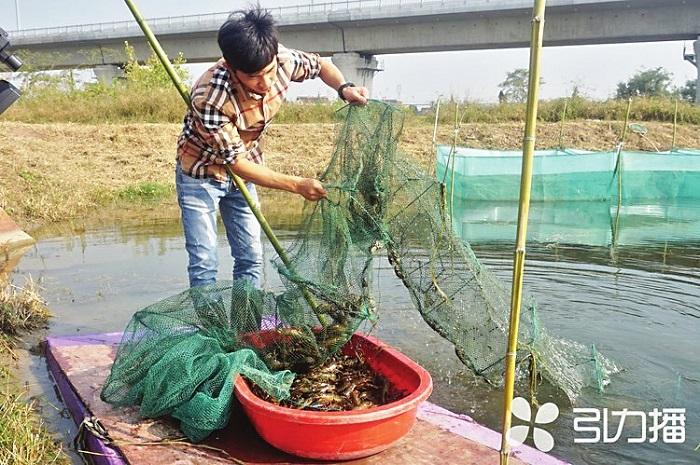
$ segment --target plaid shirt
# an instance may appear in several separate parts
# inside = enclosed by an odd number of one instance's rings
[[[240,155],[258,164],[264,163],[260,139],[284,101],[290,81],[299,82],[317,77],[320,73],[321,63],[318,55],[285,48],[280,44],[277,57],[278,61],[276,81],[264,96],[255,94],[245,89],[223,58],[205,72],[194,85],[191,92],[193,109],[188,110],[185,116],[183,129],[178,141],[177,158],[186,174],[196,178],[213,178],[224,182],[229,178],[224,165],[234,163]]]

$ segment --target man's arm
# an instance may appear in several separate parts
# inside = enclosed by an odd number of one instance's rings
[[[232,171],[237,175],[247,181],[263,187],[277,189],[299,194],[308,200],[317,201],[326,196],[326,192],[321,183],[315,179],[286,175],[272,170],[264,166],[250,161],[242,157],[240,157],[231,167]]]
[[[332,62],[325,60],[321,60],[321,67],[319,76],[324,83],[336,91],[340,86],[346,82],[341,72]],[[369,95],[368,89],[364,87],[347,87],[343,89],[343,98],[349,103],[354,103],[362,105],[367,104],[367,99]]]

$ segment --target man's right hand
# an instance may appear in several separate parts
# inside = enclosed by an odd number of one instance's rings
[[[326,197],[327,193],[323,186],[321,182],[315,179],[311,178],[301,178],[299,182],[297,183],[296,192],[301,195],[307,200],[316,201]]]

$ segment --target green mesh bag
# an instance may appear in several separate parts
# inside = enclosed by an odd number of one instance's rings
[[[333,157],[321,179],[328,192],[328,199],[305,205],[303,226],[287,251],[291,264],[276,263],[286,289],[278,294],[253,289],[245,281],[194,288],[137,312],[127,327],[114,364],[102,392],[102,399],[116,405],[139,405],[143,416],[171,415],[181,421],[184,434],[196,441],[226,424],[231,406],[233,377],[240,373],[276,399],[287,399],[293,376],[321,363],[343,346],[362,322],[375,319],[379,310],[373,300],[372,270],[374,258],[386,256],[398,279],[406,286],[418,311],[431,328],[454,344],[457,355],[474,372],[496,386],[502,383],[509,307],[508,293],[502,283],[480,264],[468,244],[454,235],[445,207],[445,187],[418,168],[397,150],[403,116],[396,108],[373,101],[365,107],[346,106]],[[517,359],[520,379],[545,379],[573,401],[584,386],[602,389],[615,365],[587,347],[550,336],[539,322],[534,302],[524,310]]]

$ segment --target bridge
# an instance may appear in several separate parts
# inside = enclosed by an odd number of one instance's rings
[[[288,46],[331,56],[349,80],[370,86],[374,74],[381,69],[375,56],[383,54],[527,47],[529,41],[532,0],[348,0],[341,2],[311,4],[270,8],[278,24],[281,42]],[[700,0],[548,0],[544,44],[551,46],[644,42],[678,40],[694,40],[695,56],[700,56]],[[144,60],[151,52],[134,20],[117,22],[13,31],[9,33],[13,48],[52,54],[52,68],[94,67],[99,78],[110,79],[125,60],[123,43],[127,41],[135,47],[139,59]],[[229,13],[208,14],[150,19],[149,23],[170,57],[181,51],[189,63],[212,62],[220,57],[215,35]]]

